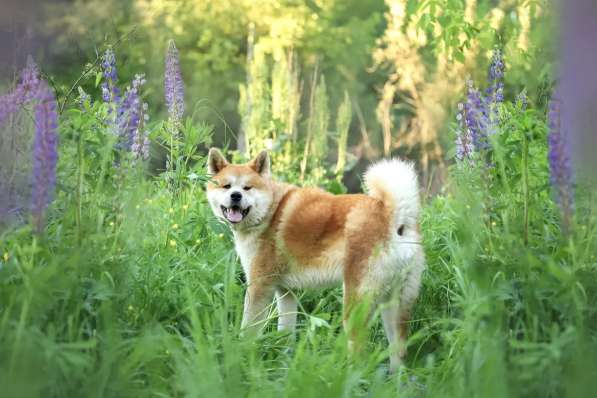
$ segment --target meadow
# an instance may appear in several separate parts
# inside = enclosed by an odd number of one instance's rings
[[[120,397],[220,396],[281,397],[361,396],[380,397],[575,397],[592,396],[597,386],[597,224],[593,187],[575,179],[572,158],[560,111],[567,104],[537,79],[520,88],[520,75],[512,46],[500,46],[473,29],[466,32],[484,51],[453,53],[454,66],[472,62],[472,78],[457,81],[458,91],[446,87],[445,121],[428,143],[397,132],[398,117],[381,106],[379,139],[377,157],[402,156],[416,160],[423,181],[421,229],[427,261],[422,290],[409,325],[408,351],[400,372],[389,375],[387,345],[378,314],[373,319],[365,356],[351,357],[342,325],[342,288],[294,292],[300,299],[297,340],[275,329],[276,307],[272,305],[265,333],[258,338],[239,337],[245,283],[228,228],[213,217],[205,195],[207,148],[217,143],[239,162],[265,147],[272,153],[274,176],[296,184],[320,186],[337,194],[360,188],[357,151],[351,144],[361,133],[355,94],[326,83],[324,62],[314,64],[304,92],[292,51],[285,58],[256,44],[246,61],[250,76],[238,90],[239,134],[223,131],[202,115],[204,101],[190,102],[184,67],[186,53],[164,38],[161,74],[148,78],[124,68],[119,59],[128,57],[116,42],[104,44],[94,63],[79,66],[75,77],[59,83],[60,76],[31,58],[0,96],[1,205],[0,232],[0,380],[1,396]],[[436,124],[421,116],[428,100],[421,100],[412,112],[423,132]],[[433,14],[433,9],[408,7],[413,15]],[[414,150],[406,152],[393,141],[412,143]],[[464,71],[452,66],[444,71],[460,78]],[[419,93],[441,84],[435,76]],[[395,82],[395,90],[412,94],[408,87]],[[453,39],[445,25],[445,44]],[[397,120],[385,127],[386,116]],[[432,164],[443,178],[435,179]],[[217,121],[227,118],[216,110]],[[462,15],[446,22],[454,25]]]

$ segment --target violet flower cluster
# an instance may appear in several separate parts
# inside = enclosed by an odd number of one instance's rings
[[[489,104],[495,104],[503,102],[503,88],[504,86],[503,81],[505,69],[505,66],[502,53],[500,49],[495,49],[492,56],[492,60],[489,67],[488,74],[488,81],[489,85],[486,91],[486,94]]]
[[[561,209],[563,220],[563,224],[566,231],[570,225],[574,209],[574,188],[573,175],[569,145],[569,141],[565,133],[561,127],[561,103],[557,100],[552,99],[549,104],[548,123],[549,130],[548,141],[549,148],[548,157],[550,169],[550,180],[555,192],[556,200]]]
[[[102,89],[102,97],[105,102],[118,104],[120,101],[120,91],[117,85],[118,77],[117,72],[115,55],[112,49],[108,48],[103,55],[101,64],[103,80],[101,87]]]
[[[184,87],[180,68],[179,53],[173,40],[169,41],[165,62],[165,77],[164,81],[165,97],[168,113],[171,120],[175,123],[180,123],[185,110],[184,95]]]
[[[57,145],[58,141],[57,134],[58,123],[56,98],[53,92],[45,81],[41,81],[37,93],[35,109],[35,134],[33,142],[32,205],[31,209],[35,227],[38,233],[42,231],[45,210],[47,206],[51,201],[56,183],[56,169],[58,156],[57,151]]]
[[[39,71],[37,66],[29,56],[26,66],[21,73],[20,79],[17,85],[13,91],[0,96],[0,124],[1,126],[8,118],[11,114],[16,113],[27,103],[35,99],[37,94],[39,85],[41,80],[39,76]]]
[[[127,149],[131,151],[138,158],[148,159],[149,155],[149,144],[148,131],[142,130],[149,118],[147,111],[148,107],[147,103],[142,103],[140,97],[140,89],[146,82],[144,75],[138,73],[133,81],[131,87],[126,89],[123,102],[123,116],[122,120],[124,123],[122,130],[127,137]]]
[[[470,158],[474,152],[484,152],[490,148],[489,137],[497,132],[498,128],[498,106],[503,100],[503,80],[505,67],[501,51],[498,49],[494,50],[488,73],[488,80],[489,86],[485,92],[485,95],[475,87],[472,81],[467,81],[467,88],[466,101],[461,106],[457,115],[459,126],[456,141],[457,160],[461,161],[465,158]]]
[[[466,128],[464,116],[462,112],[464,111],[464,104],[460,103],[459,102],[458,107],[459,112],[456,117],[458,125],[456,140],[456,157],[459,162],[466,160],[471,158],[474,150],[474,144],[473,146],[470,130]]]
[[[148,133],[144,128],[148,119],[147,108],[147,104],[142,102],[140,93],[142,86],[147,82],[143,74],[136,75],[130,87],[125,90],[124,95],[122,95],[118,86],[116,59],[113,50],[107,49],[103,57],[101,66],[104,80],[102,84],[102,97],[105,103],[110,104],[111,127],[118,138],[116,146],[119,149],[132,152],[136,158],[140,158],[147,159],[149,155],[149,142]]]
[[[26,66],[22,72],[20,80],[14,90],[0,97],[0,125],[2,125],[10,115],[20,110],[24,106],[34,103],[34,115],[35,133],[33,137],[32,153],[33,157],[31,201],[31,213],[36,231],[41,232],[43,225],[45,211],[52,198],[56,183],[56,169],[58,157],[57,146],[57,130],[58,124],[57,103],[55,95],[45,80],[41,79],[39,70],[30,57]]]

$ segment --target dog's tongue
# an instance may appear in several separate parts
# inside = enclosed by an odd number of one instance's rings
[[[227,211],[227,217],[229,221],[234,222],[238,222],[242,221],[242,214],[240,210],[239,209],[235,209],[231,208]]]

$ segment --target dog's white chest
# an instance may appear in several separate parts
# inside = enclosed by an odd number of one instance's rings
[[[235,236],[235,248],[238,255],[240,259],[243,270],[248,279],[250,276],[250,272],[251,266],[254,260],[258,253],[259,249],[259,234],[249,234],[251,235]]]

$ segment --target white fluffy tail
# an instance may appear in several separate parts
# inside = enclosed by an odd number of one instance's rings
[[[387,208],[392,209],[394,226],[406,225],[407,226],[414,226],[417,222],[420,209],[419,188],[417,175],[414,169],[413,163],[404,161],[397,159],[391,159],[387,160],[382,160],[369,167],[364,176],[365,181],[365,185],[370,196],[382,200]]]

